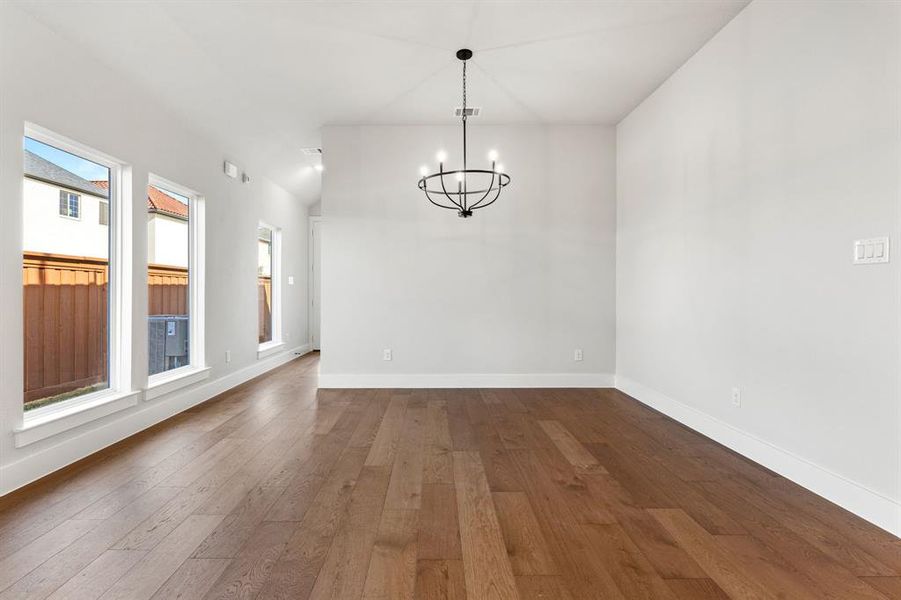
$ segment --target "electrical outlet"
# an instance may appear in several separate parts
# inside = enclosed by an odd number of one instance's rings
[[[226,350],[225,353],[225,360],[226,364],[230,363],[231,361],[231,352],[230,350]]]
[[[574,352],[574,361],[582,361],[583,359],[583,350],[581,349],[575,349]]]
[[[383,360],[386,361],[391,361],[392,359],[392,350],[390,349],[384,349],[383,352]]]
[[[737,407],[741,407],[741,392],[739,388],[732,388],[731,397],[732,404]]]
[[[287,281],[288,279],[288,285],[294,285],[294,277],[292,276],[288,276]]]

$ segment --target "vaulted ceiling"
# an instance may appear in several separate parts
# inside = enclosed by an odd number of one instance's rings
[[[319,188],[318,176],[311,176],[311,160],[300,148],[318,145],[323,124],[393,124],[454,123],[452,109],[460,104],[460,66],[453,53],[463,46],[475,50],[469,73],[469,104],[484,109],[478,123],[618,123],[748,3],[744,0],[646,0],[640,1],[479,2],[441,1],[274,2],[154,1],[130,2],[32,1],[18,3],[47,26],[84,47],[99,60],[122,72],[186,121],[229,148],[238,148],[271,178],[307,202],[315,201]]]

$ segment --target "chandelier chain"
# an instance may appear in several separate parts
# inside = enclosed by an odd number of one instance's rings
[[[466,115],[465,110],[467,106],[466,83],[466,61],[463,61],[463,112],[464,120]]]

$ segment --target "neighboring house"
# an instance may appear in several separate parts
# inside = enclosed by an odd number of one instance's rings
[[[26,252],[108,259],[109,189],[108,181],[88,181],[29,151],[24,150],[24,232],[23,247]],[[149,187],[147,200],[148,220],[148,264],[188,268],[188,205],[154,187]]]
[[[188,268],[188,207],[185,203],[170,196],[157,188],[150,186],[148,190],[148,264],[175,266]]]
[[[109,197],[108,190],[56,165],[25,149],[24,154],[24,183],[23,248],[28,252],[108,259],[108,237]]]

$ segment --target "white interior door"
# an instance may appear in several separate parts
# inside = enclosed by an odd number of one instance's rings
[[[321,311],[320,307],[321,291],[321,279],[320,275],[321,271],[321,237],[320,232],[321,220],[311,220],[311,336],[312,348],[315,350],[320,350],[320,329]]]

